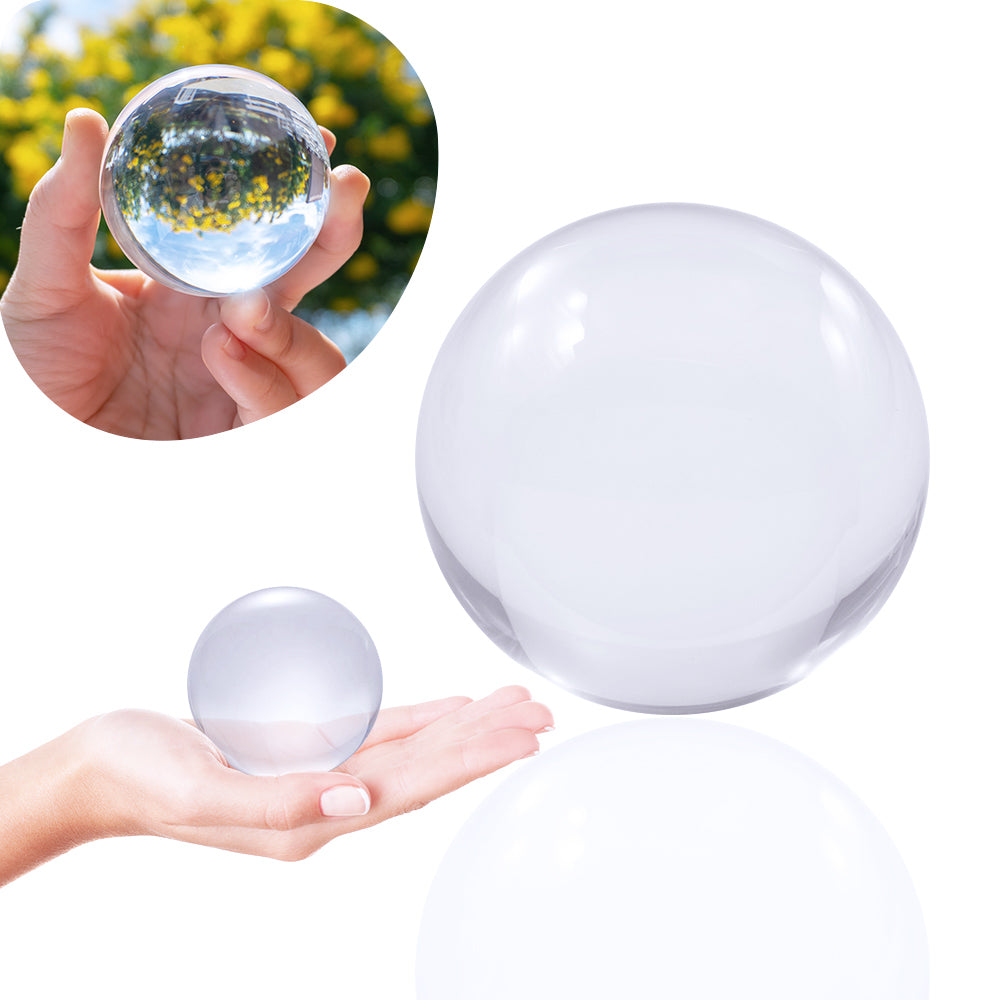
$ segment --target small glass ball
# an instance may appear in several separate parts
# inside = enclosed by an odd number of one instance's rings
[[[188,697],[194,720],[235,769],[258,775],[330,770],[340,765],[362,745],[378,714],[382,693],[382,675],[378,654],[366,629],[345,607],[320,593],[293,587],[278,587],[250,593],[227,606],[208,623],[193,650],[188,673]]]
[[[289,270],[313,244],[324,221],[329,198],[329,160],[322,134],[306,108],[291,92],[262,74],[235,66],[207,65],[176,70],[146,87],[126,105],[109,132],[101,172],[101,203],[111,233],[127,257],[150,277],[175,290],[202,296],[220,296],[265,286]]]
[[[623,709],[667,713],[716,709],[762,697],[789,685],[872,618],[898,581],[917,537],[928,481],[928,433],[919,388],[903,347],[883,312],[857,281],[823,252],[787,230],[740,212],[698,205],[656,204],[625,208],[579,221],[540,240],[503,267],[468,304],[439,352],[424,394],[417,440],[417,482],[425,524],[438,563],[460,602],[486,634],[509,655],[576,694]]]

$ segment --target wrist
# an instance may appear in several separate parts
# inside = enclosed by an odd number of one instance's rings
[[[0,886],[47,860],[88,841],[111,835],[112,831],[102,823],[102,812],[96,805],[81,742],[82,727],[78,727],[0,768],[0,799],[4,807],[0,814]]]
[[[113,831],[108,828],[106,807],[97,771],[93,765],[88,749],[87,732],[91,719],[75,727],[36,751],[40,758],[36,761],[39,787],[39,801],[49,807],[54,830],[59,831],[70,847],[112,835]]]
[[[61,737],[60,758],[62,762],[58,782],[78,829],[90,840],[145,833],[132,814],[131,798],[114,764],[116,750],[115,727],[108,724],[113,713],[87,719]]]

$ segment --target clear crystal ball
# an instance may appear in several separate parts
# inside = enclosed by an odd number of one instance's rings
[[[441,348],[425,391],[418,432],[417,479],[426,528],[439,564],[462,605],[501,649],[554,682],[595,701],[649,713],[718,709],[764,696],[796,681],[875,616],[900,577],[917,537],[928,482],[928,431],[919,388],[903,346],[883,312],[854,278],[819,249],[776,225],[744,214],[709,206],[664,204],[627,207],[579,221],[540,240],[502,268],[471,301]]]
[[[149,85],[127,104],[112,126],[105,149],[101,174],[101,204],[111,232],[126,256],[150,277],[173,289],[194,295],[219,296],[265,286],[289,270],[308,251],[323,223],[329,199],[329,160],[322,134],[305,107],[291,92],[262,74],[235,66],[207,65],[180,69]]]
[[[378,715],[382,693],[382,672],[376,648],[364,626],[349,610],[325,595],[297,587],[276,587],[247,594],[220,611],[204,629],[192,654],[188,675],[188,697],[194,720],[225,756],[231,766],[246,773],[262,775],[332,770],[360,748]]]

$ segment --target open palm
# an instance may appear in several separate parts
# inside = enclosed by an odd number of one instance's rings
[[[61,158],[33,190],[23,226],[18,265],[0,304],[5,328],[22,365],[41,390],[68,413],[96,427],[125,436],[152,439],[186,438],[219,432],[279,409],[323,384],[345,366],[337,348],[302,320],[286,315],[307,292],[335,272],[357,248],[362,234],[362,207],[368,191],[368,179],[352,166],[342,166],[331,172],[331,206],[318,240],[296,266],[266,289],[271,310],[280,320],[270,338],[258,335],[252,325],[235,330],[240,340],[234,351],[221,300],[191,296],[168,289],[137,271],[101,271],[89,265],[100,217],[99,172],[107,125],[98,113],[81,108],[68,114]],[[323,130],[330,151],[335,143],[332,134]]]
[[[116,711],[83,723],[90,823],[99,836],[151,834],[230,850],[288,860],[304,858],[337,836],[371,826],[416,808],[538,750],[537,734],[552,727],[551,712],[518,686],[501,689],[478,701],[458,697],[382,711],[363,746],[336,771],[264,777],[251,776],[230,768],[219,750],[193,725],[157,713],[135,710]]]

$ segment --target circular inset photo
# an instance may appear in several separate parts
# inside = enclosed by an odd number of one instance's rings
[[[96,5],[77,0],[29,4],[7,30],[0,55],[0,315],[15,354],[36,385],[67,413],[99,429],[131,438],[167,440],[206,436],[246,424],[285,408],[329,382],[360,354],[386,321],[414,270],[430,223],[436,188],[437,132],[429,98],[405,56],[380,32],[346,11],[310,0],[124,0]]]

